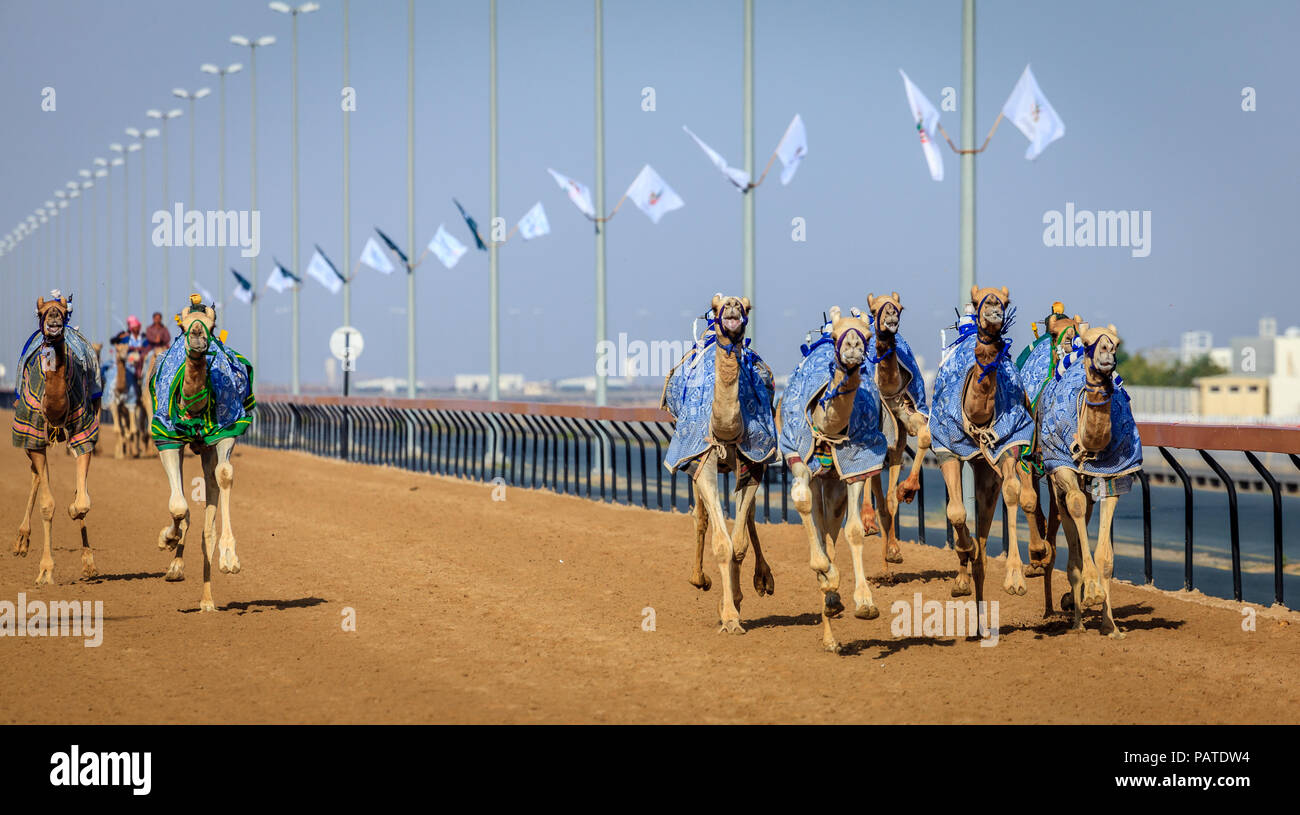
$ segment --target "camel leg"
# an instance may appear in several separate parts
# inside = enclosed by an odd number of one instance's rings
[[[29,453],[29,465],[32,473],[30,490],[23,517],[19,527],[17,537],[13,549],[13,555],[24,557],[28,554],[30,544],[31,522],[32,511],[35,505],[40,483],[40,475],[34,460]]]
[[[1059,506],[1063,507],[1062,525],[1070,541],[1071,553],[1071,574],[1072,600],[1075,617],[1074,630],[1082,630],[1081,614],[1083,606],[1101,605],[1105,600],[1096,566],[1093,560],[1088,539],[1087,518],[1089,511],[1088,500],[1080,488],[1078,475],[1072,471],[1062,468],[1052,475]]]
[[[811,472],[803,462],[791,463],[791,471],[793,478],[790,493],[791,500],[799,514],[810,548],[810,566],[814,572],[824,596],[823,608],[821,613],[824,650],[837,653],[841,647],[834,637],[830,625],[830,619],[842,613],[844,608],[838,593],[839,576],[832,559],[828,557],[821,528],[822,512],[822,491],[820,483],[813,485]]]
[[[125,411],[119,400],[114,404],[113,411],[113,415],[116,433],[116,438],[114,446],[114,458],[119,459],[124,458],[126,454],[127,422],[125,415]]]
[[[916,437],[917,441],[916,454],[914,458],[907,477],[898,487],[896,497],[906,503],[911,503],[920,488],[919,472],[922,466],[924,458],[931,445],[931,437],[927,417],[918,412],[913,411],[907,416],[907,425],[909,434]]]
[[[1101,499],[1100,527],[1095,560],[1099,572],[1105,598],[1103,612],[1101,633],[1113,639],[1123,639],[1126,635],[1115,623],[1110,593],[1110,585],[1113,574],[1114,558],[1111,533],[1114,514],[1119,496],[1110,496]]]
[[[873,488],[877,510],[881,515],[882,528],[885,534],[884,542],[884,559],[887,563],[901,563],[903,560],[897,537],[897,523],[900,498],[906,493],[908,503],[914,498],[915,491],[908,492],[906,485],[898,484],[907,437],[904,425],[896,420],[896,440],[887,457],[888,477],[888,487],[882,492],[879,483],[881,476],[872,480],[878,483]],[[886,574],[890,570],[886,567]]]
[[[44,546],[36,581],[37,585],[53,584],[52,535],[52,521],[54,516],[55,504],[50,481],[46,448],[42,450],[28,450],[28,455],[39,477],[39,509],[42,520],[44,539]]]
[[[984,582],[986,573],[987,553],[987,542],[993,519],[999,494],[999,475],[985,460],[978,459],[972,463],[974,474],[976,507],[978,518],[975,540],[977,550],[971,560],[971,574],[975,590],[975,598],[978,605],[984,601]]]
[[[894,532],[896,515],[897,501],[887,500],[886,496],[893,493],[888,485],[882,485],[882,480],[886,477],[883,472],[870,479],[876,505],[879,509],[879,530],[883,530],[882,541],[882,559],[883,569],[882,580],[891,583],[894,579],[890,565],[891,562],[901,562],[902,558]],[[891,559],[891,546],[896,556]]]
[[[236,543],[230,520],[230,504],[233,485],[233,465],[229,462],[235,442],[235,438],[224,438],[215,443],[215,481],[219,491],[222,533],[219,540],[220,550],[219,566],[222,573],[238,574],[242,568],[236,553]],[[209,499],[212,494],[212,484],[210,478],[207,487]],[[205,452],[214,449],[206,447]],[[208,552],[210,558],[211,550],[210,546]]]
[[[1012,452],[1004,455],[1000,461],[1001,493],[1007,517],[1008,540],[1004,542],[1007,550],[1006,571],[1003,587],[1008,594],[1023,596],[1027,590],[1018,545],[1018,519],[1016,513],[1017,508],[1023,508],[1022,503],[1025,497],[1023,491],[1024,485],[1020,477],[1023,473],[1019,466],[1017,457]],[[1024,509],[1032,531],[1034,524],[1032,508]],[[993,507],[989,507],[991,517]]]
[[[948,491],[947,518],[953,527],[956,539],[954,545],[959,561],[958,571],[951,590],[951,597],[966,596],[971,593],[969,562],[975,552],[975,547],[966,524],[967,518],[962,494],[961,461],[955,458],[942,462],[941,471]]]
[[[721,591],[719,610],[720,627],[719,633],[745,633],[740,621],[737,595],[738,591],[739,564],[734,561],[731,541],[718,493],[716,460],[710,451],[695,473],[694,482],[697,500],[703,503],[708,515],[713,554],[720,571]]]
[[[216,544],[216,522],[218,506],[218,488],[217,463],[218,455],[215,447],[203,447],[200,457],[205,486],[205,497],[204,520],[201,543],[203,562],[203,586],[202,597],[199,607],[200,612],[216,611],[211,590],[212,557]]]
[[[762,553],[756,527],[754,507],[751,507],[746,521],[750,540],[754,549],[755,557],[753,583],[756,590],[760,596],[774,594],[774,577],[769,566]]]
[[[756,500],[757,484],[753,483],[737,494],[735,516],[732,528],[733,556],[737,563],[742,563],[747,554],[750,545],[749,528],[749,519],[753,512]]]
[[[99,575],[94,563],[93,552],[89,542],[85,519],[91,507],[91,501],[87,486],[88,474],[92,455],[88,452],[76,457],[76,488],[73,501],[69,508],[69,515],[78,525],[82,543],[83,579],[92,579]]]
[[[189,526],[189,507],[182,490],[182,462],[183,448],[172,448],[160,451],[159,455],[170,486],[168,509],[171,519],[171,524],[160,531],[158,542],[159,549],[170,549],[175,551],[175,555],[168,569],[165,579],[169,581],[184,581],[184,539]]]
[[[861,511],[863,504],[866,481],[858,480],[847,485],[847,507],[848,517],[845,529],[852,555],[855,585],[854,592],[855,609],[854,616],[860,619],[870,620],[879,617],[879,611],[874,602],[863,564],[863,549],[865,544],[866,532]],[[874,488],[879,491],[879,478],[871,478]]]
[[[692,575],[688,582],[692,585],[704,591],[709,591],[711,587],[711,580],[703,571],[703,556],[705,541],[709,528],[709,524],[707,511],[697,494],[692,507],[692,513],[694,517],[696,536],[696,550]]]

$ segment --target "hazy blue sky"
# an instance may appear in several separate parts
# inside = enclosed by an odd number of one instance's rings
[[[978,160],[977,280],[1010,289],[1021,310],[1017,346],[1055,298],[1094,321],[1115,322],[1130,348],[1174,343],[1183,329],[1209,328],[1219,344],[1253,331],[1261,313],[1289,326],[1300,289],[1295,248],[1300,162],[1297,152],[1300,4],[1293,2],[1115,2],[978,4],[976,129],[981,140],[1027,62],[1069,128],[1036,162],[1024,161],[1025,138],[1006,122]],[[936,105],[945,86],[960,87],[960,2],[757,2],[756,6],[756,147],[761,168],[795,112],[806,120],[810,152],[790,187],[772,177],[758,192],[757,349],[782,373],[794,366],[803,334],[830,304],[865,306],[866,292],[898,290],[906,307],[902,331],[930,361],[957,299],[959,169],[945,146],[946,180],[929,180],[897,70],[903,68]],[[147,127],[147,107],[186,107],[169,90],[211,85],[215,95],[199,102],[197,209],[216,209],[219,100],[201,62],[244,62],[246,71],[228,78],[227,208],[248,207],[249,52],[227,43],[232,33],[278,37],[259,57],[259,202],[262,213],[262,279],[273,255],[290,263],[289,19],[260,2],[1,0],[0,5],[0,160],[4,184],[0,226],[5,232],[124,135],[124,126]],[[737,166],[742,155],[742,2],[608,2],[605,10],[607,190],[611,207],[644,163],[651,163],[687,202],[656,226],[629,205],[608,227],[609,331],[642,340],[683,338],[714,291],[741,292],[741,198],[681,130],[685,123]],[[544,171],[549,166],[593,184],[592,2],[503,0],[499,3],[501,207],[510,225],[539,199],[547,207],[552,235],[501,249],[503,370],[538,378],[590,374],[594,357],[592,229]],[[484,224],[489,218],[487,1],[420,0],[416,17],[416,244],[422,248],[441,222],[467,243],[452,195]],[[406,245],[406,4],[395,0],[352,3],[352,80],[359,104],[352,120],[352,261],[375,224]],[[322,0],[322,11],[300,19],[301,266],[317,242],[341,265],[341,2]],[[487,254],[473,251],[450,273],[431,258],[417,272],[420,376],[487,370]],[[355,287],[353,322],[366,334],[362,376],[402,375],[405,367],[405,280],[363,269]],[[1085,210],[1151,210],[1151,256],[1136,259],[1125,248],[1048,248],[1043,243],[1043,214],[1071,203]],[[327,336],[341,321],[341,300],[307,279],[302,296],[303,382],[323,380]],[[260,381],[288,381],[289,297],[268,292],[263,300]],[[6,291],[22,300],[20,327],[5,307],[3,337],[12,349],[26,332],[38,284],[3,258]],[[189,112],[170,126],[170,201],[182,201],[189,181]],[[130,166],[131,288],[139,291],[139,161]],[[229,298],[221,319],[237,348],[248,351],[248,308]],[[148,144],[148,211],[162,207],[161,149]],[[172,314],[184,300],[189,250],[171,250]],[[121,176],[115,180],[112,273],[121,292]],[[198,278],[216,292],[216,249],[200,249]],[[148,247],[150,280],[160,280],[162,249]],[[57,112],[41,111],[41,88],[57,90]],[[642,87],[656,88],[657,111],[641,110]],[[1241,111],[1244,86],[1256,88],[1258,110]],[[790,240],[794,217],[806,219],[807,242]],[[942,122],[956,137],[961,112],[944,112]],[[246,271],[249,263],[228,250],[227,263]],[[83,307],[103,294],[80,292]]]

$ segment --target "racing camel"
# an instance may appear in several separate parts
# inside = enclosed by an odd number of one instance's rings
[[[845,610],[839,594],[839,574],[834,564],[835,548],[843,526],[853,559],[855,616],[863,620],[879,617],[861,559],[867,534],[879,532],[869,505],[863,519],[863,500],[867,481],[879,473],[888,449],[881,427],[880,399],[869,377],[861,376],[871,329],[857,314],[842,316],[839,307],[833,307],[819,339],[803,348],[804,358],[791,376],[777,409],[777,425],[780,448],[793,479],[789,495],[800,516],[810,547],[810,563],[823,593],[822,640],[825,651],[840,652],[829,621]]]
[[[211,562],[215,545],[220,545],[219,567],[223,573],[237,574],[240,570],[230,518],[233,467],[230,460],[236,438],[248,428],[256,404],[252,389],[253,367],[241,354],[227,347],[215,333],[217,315],[213,306],[205,306],[199,294],[192,294],[189,305],[176,318],[183,331],[154,366],[149,378],[150,399],[155,406],[150,430],[170,487],[168,508],[172,521],[159,532],[158,547],[176,552],[165,578],[170,581],[184,580],[184,539],[189,526],[189,509],[182,487],[182,456],[185,445],[199,455],[204,476],[205,510],[203,533],[203,591],[199,611],[215,611],[211,588]],[[216,523],[218,507],[221,515],[221,534],[218,542]]]
[[[713,296],[705,333],[666,377],[661,404],[677,421],[664,464],[672,472],[683,471],[691,475],[695,499],[696,554],[691,584],[708,591],[712,582],[701,572],[705,537],[711,537],[711,547],[720,572],[722,588],[719,604],[720,632],[745,633],[738,614],[743,594],[740,588],[740,566],[752,542],[755,553],[754,586],[760,595],[773,593],[774,579],[760,549],[754,521],[755,498],[766,471],[766,463],[777,453],[772,408],[774,386],[771,370],[752,349],[744,336],[752,306],[748,298],[718,295]],[[729,533],[717,488],[718,472],[734,473],[737,498],[734,525]]]
[[[1010,357],[1011,341],[1005,336],[1013,320],[1008,289],[971,287],[971,315],[959,328],[959,335],[937,371],[930,423],[932,447],[938,457],[948,493],[947,518],[954,528],[959,566],[951,591],[953,596],[970,595],[973,578],[976,603],[982,603],[987,539],[999,491],[1009,513],[1005,589],[1010,594],[1025,595],[1026,589],[1018,548],[1015,512],[1017,507],[1030,519],[1031,551],[1046,552],[1035,518],[1037,503],[1032,477],[1019,464],[1019,450],[1033,443],[1034,424],[1026,405],[1023,387]],[[974,472],[977,527],[974,537],[969,531],[962,493],[961,466],[968,460]]]
[[[95,352],[85,337],[67,323],[72,312],[71,301],[55,289],[48,299],[38,298],[36,305],[38,327],[23,347],[12,431],[12,445],[26,450],[32,473],[31,488],[12,554],[25,557],[29,551],[32,512],[38,500],[44,535],[44,544],[36,585],[53,584],[52,527],[55,507],[46,452],[51,444],[66,443],[75,456],[76,487],[68,515],[79,525],[82,547],[82,579],[98,576],[84,521],[92,505],[87,486],[89,466],[98,437],[100,404],[102,388]],[[32,344],[40,336],[40,344]]]

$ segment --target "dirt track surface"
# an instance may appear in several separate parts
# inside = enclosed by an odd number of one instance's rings
[[[1300,722],[1300,623],[1294,613],[1260,612],[1255,633],[1243,633],[1241,608],[1119,584],[1113,590],[1123,642],[1098,636],[1095,615],[1086,615],[1087,635],[1068,634],[1064,615],[1043,623],[1038,579],[1024,598],[1003,595],[1001,561],[990,564],[991,598],[1000,600],[1001,640],[991,649],[969,640],[891,637],[889,605],[896,600],[946,600],[956,555],[933,547],[906,545],[898,584],[872,587],[881,617],[865,622],[848,615],[834,623],[844,654],[822,652],[817,613],[821,600],[798,526],[760,526],[760,537],[776,577],[776,595],[759,598],[750,584],[752,559],[743,565],[745,636],[716,634],[718,579],[707,594],[687,585],[694,530],[691,518],[512,488],[504,501],[492,501],[491,486],[242,446],[236,448],[233,520],[243,572],[213,577],[218,613],[200,614],[201,554],[193,526],[182,584],[162,580],[171,556],[155,546],[166,516],[167,486],[157,458],[114,461],[107,429],[90,473],[90,529],[101,579],[80,582],[79,541],[65,511],[72,495],[73,462],[59,449],[50,458],[56,498],[54,587],[34,587],[42,539],[37,518],[27,559],[9,555],[28,486],[26,457],[14,448],[0,455],[0,600],[104,600],[103,645],[86,649],[80,639],[0,637],[0,722],[124,723],[367,722],[822,722],[831,723],[988,722]],[[852,593],[848,546],[836,553],[847,602]],[[355,609],[357,631],[341,630],[347,608]],[[656,631],[641,628],[646,607],[654,608]],[[878,548],[869,545],[868,572],[877,573]],[[187,493],[197,462],[186,456]],[[1067,586],[1058,570],[1056,595]]]

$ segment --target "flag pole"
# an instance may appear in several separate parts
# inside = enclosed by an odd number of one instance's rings
[[[350,111],[343,109],[343,148],[342,165],[343,209],[342,240],[345,266],[351,258],[350,220]],[[349,0],[343,0],[342,6],[343,20],[343,40],[342,57],[343,87],[350,87],[349,68]],[[351,274],[344,283],[343,292],[343,325],[351,325]]]
[[[962,86],[961,109],[961,138],[963,150],[960,154],[961,188],[960,195],[959,266],[959,279],[958,304],[969,301],[972,287],[975,283],[975,155],[976,151],[972,149],[975,138],[975,0],[963,0],[962,23]],[[962,486],[966,515],[978,525],[976,514],[973,469],[965,466],[962,470]]]
[[[490,62],[490,219],[489,223],[495,224],[498,216],[498,135],[497,70],[497,0],[490,0],[489,8],[490,26],[489,58]],[[489,399],[497,402],[500,398],[499,381],[500,348],[499,299],[500,288],[499,279],[499,261],[498,244],[494,241],[488,246],[490,267],[489,274],[489,320],[490,342]]]
[[[754,158],[753,15],[753,0],[745,0],[744,7],[743,93],[744,97],[743,125],[744,159],[744,170],[753,179]],[[754,195],[745,195],[742,202],[743,224],[742,252],[743,256],[743,294],[752,304],[755,300],[756,279],[755,268],[755,211],[756,204]],[[747,328],[747,335],[752,339],[756,334],[752,315]],[[768,163],[768,169],[772,163],[771,158]],[[775,150],[772,159],[776,156]]]
[[[415,41],[414,32],[415,7],[413,0],[408,0],[408,65],[407,78],[408,82],[407,107],[408,126],[407,131],[407,192],[409,257],[414,257],[415,239],[414,210],[414,83],[415,79],[414,62]],[[416,398],[416,356],[415,289],[414,268],[408,264],[407,292],[408,362],[408,398]]]
[[[595,0],[594,40],[595,50],[594,82],[595,102],[595,207],[597,212],[604,212],[605,172],[604,159],[603,74],[603,0]],[[606,306],[605,231],[596,229],[595,322],[597,349],[603,348],[606,340]],[[607,390],[606,373],[601,368],[597,358],[596,383],[596,406],[604,406],[607,402]]]

